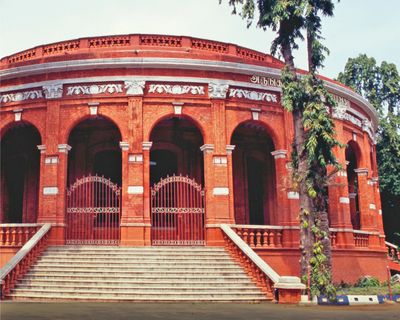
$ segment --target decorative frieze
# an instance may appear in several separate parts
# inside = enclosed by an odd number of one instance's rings
[[[251,84],[252,83],[261,85],[267,87],[282,87],[282,83],[281,79],[268,77],[255,75],[252,75],[250,79]]]
[[[127,95],[135,96],[139,95],[143,95],[144,91],[145,83],[145,81],[125,81],[124,83]]]
[[[107,94],[121,93],[123,92],[122,85],[120,84],[94,84],[90,85],[85,85],[69,86],[67,89],[67,95],[91,95],[109,93]]]
[[[204,86],[188,85],[182,85],[174,84],[176,85],[164,84],[151,84],[149,88],[149,93],[168,94],[181,95],[185,94],[200,95],[205,95],[205,93]]]
[[[61,98],[63,94],[63,84],[54,84],[52,85],[48,85],[41,87],[43,88],[43,92],[45,95],[46,99],[54,99]]]
[[[276,94],[264,92],[252,91],[243,89],[231,88],[229,91],[229,97],[234,98],[242,98],[251,100],[256,101],[262,101],[278,103],[278,97]]]
[[[208,90],[209,98],[212,99],[224,99],[226,98],[226,94],[228,90],[229,86],[228,84],[210,82],[208,86]]]
[[[2,95],[0,95],[0,103],[17,102],[26,100],[30,100],[43,98],[42,91],[40,90],[30,90],[30,91],[11,93],[6,93]]]

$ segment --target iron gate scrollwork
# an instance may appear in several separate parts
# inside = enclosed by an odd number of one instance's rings
[[[193,179],[181,175],[177,176],[173,175],[162,179],[151,188],[151,214],[152,228],[151,233],[152,241],[152,245],[205,245],[204,232],[204,197],[205,193],[201,185]]]
[[[76,180],[67,191],[66,226],[66,244],[119,244],[120,240],[120,225],[121,203],[120,198],[121,190],[119,186],[103,176],[92,176],[90,175]]]

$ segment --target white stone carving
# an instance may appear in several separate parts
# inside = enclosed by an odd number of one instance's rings
[[[346,112],[347,110],[347,106],[343,104],[339,104],[339,102],[333,109],[333,117],[341,120],[345,119]]]
[[[66,154],[73,148],[70,145],[66,144],[59,144],[58,147],[58,151],[61,153],[66,153]]]
[[[216,83],[210,82],[208,86],[208,93],[210,98],[213,99],[224,99],[226,98],[226,94],[228,90],[229,86],[228,84]]]
[[[370,203],[369,206],[370,209],[372,210],[376,210],[376,205],[374,203]]]
[[[176,85],[162,84],[151,84],[149,88],[149,93],[154,93],[163,94],[161,93],[180,95],[186,94],[199,95],[205,95],[204,86],[184,85],[180,85],[174,84]]]
[[[22,115],[22,113],[23,109],[16,109],[14,110],[13,111],[14,115],[14,119],[16,122],[21,121]]]
[[[235,145],[226,145],[226,153],[229,155],[231,155],[234,149],[235,149]]]
[[[339,200],[340,203],[345,204],[349,204],[350,202],[350,201],[349,197],[340,197]]]
[[[92,102],[88,103],[90,115],[97,115],[98,111],[98,109],[99,103],[97,102]]]
[[[214,165],[223,166],[227,166],[227,157],[225,156],[214,156],[213,159],[213,163]]]
[[[67,89],[67,95],[77,95],[86,94],[91,95],[107,93],[111,94],[116,93],[121,93],[123,92],[121,84],[94,84],[90,85],[86,85],[70,86]]]
[[[354,169],[354,172],[358,175],[368,175],[368,168],[357,168],[359,169]]]
[[[214,145],[212,144],[205,144],[201,146],[200,149],[202,151],[205,153],[212,153],[214,150]]]
[[[182,110],[184,103],[182,102],[173,102],[174,112],[175,115],[180,115],[182,114]]]
[[[37,147],[40,152],[41,153],[45,153],[46,151],[46,146],[44,145],[37,145]]]
[[[214,187],[213,190],[213,195],[220,196],[225,195],[229,195],[229,188],[227,187]]]
[[[276,94],[269,93],[265,92],[251,91],[249,90],[233,88],[229,90],[229,97],[238,98],[243,98],[251,100],[260,101],[274,102],[276,103],[278,102],[278,98]]]
[[[299,199],[299,193],[297,192],[289,191],[287,195],[288,199]]]
[[[48,156],[46,157],[45,158],[45,164],[56,164],[60,161],[59,160],[58,156]]]
[[[130,194],[143,194],[144,192],[144,187],[142,186],[128,186],[128,188],[127,193]]]
[[[0,103],[16,102],[20,101],[36,99],[43,98],[42,91],[40,90],[33,90],[29,91],[12,93],[8,93],[1,95],[0,96]]]
[[[145,81],[125,81],[124,84],[125,84],[126,94],[129,95],[143,95],[144,91],[145,83]]]
[[[55,84],[51,85],[47,85],[42,87],[45,95],[46,99],[54,99],[61,98],[63,94],[63,85],[61,84]]]
[[[276,151],[272,151],[271,154],[274,158],[275,159],[285,159],[287,154],[287,150],[274,150]]]
[[[150,150],[152,146],[153,142],[151,141],[144,141],[146,142],[142,142],[142,149],[145,150]]]
[[[259,120],[259,116],[260,116],[261,109],[253,108],[251,109],[252,115],[252,119],[255,120]]]
[[[58,193],[58,187],[54,186],[56,187],[44,187],[43,190],[43,195],[57,195]]]
[[[128,158],[128,162],[132,163],[134,162],[139,163],[143,162],[143,155],[141,154],[129,154]]]
[[[122,151],[128,151],[129,149],[129,143],[124,141],[120,141],[119,144]]]

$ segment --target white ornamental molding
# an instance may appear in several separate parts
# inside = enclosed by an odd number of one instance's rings
[[[98,107],[100,103],[96,102],[92,102],[88,103],[90,115],[97,115],[98,111]]]
[[[32,90],[30,91],[21,92],[13,93],[8,93],[1,95],[0,96],[0,103],[16,102],[20,101],[38,99],[43,98],[42,91],[40,90]]]
[[[274,158],[275,159],[285,159],[287,155],[288,151],[286,150],[274,150],[276,151],[272,151],[271,154]]]
[[[37,145],[37,147],[41,154],[42,152],[43,154],[46,153],[46,146],[44,145]]]
[[[333,109],[333,117],[341,120],[345,119],[347,110],[347,106],[343,104],[339,104],[339,102]]]
[[[87,85],[69,86],[67,89],[67,95],[77,95],[86,94],[91,95],[107,93],[110,94],[117,93],[121,93],[123,92],[122,85],[120,84],[93,84],[91,85]]]
[[[14,115],[14,119],[16,122],[21,121],[22,117],[22,115],[23,109],[14,109],[13,111]]]
[[[145,81],[125,81],[124,83],[126,91],[126,94],[129,95],[133,96],[142,95],[144,94]]]
[[[249,90],[233,88],[229,90],[229,97],[235,98],[243,98],[256,101],[262,101],[273,102],[277,103],[278,102],[278,98],[276,94],[269,93],[265,92],[251,91]]]
[[[42,87],[43,91],[43,92],[45,95],[46,99],[54,99],[61,98],[63,94],[63,84],[54,84],[52,85],[46,85]]]
[[[122,151],[128,151],[129,149],[129,142],[121,141],[120,140],[119,145]]]
[[[205,93],[204,86],[184,85],[179,85],[159,84],[151,84],[149,88],[149,93],[168,94],[181,95],[185,94],[200,95],[205,95]]]
[[[64,153],[68,154],[68,152],[73,148],[70,145],[66,144],[59,144],[58,146],[58,150],[60,153]]]
[[[210,82],[208,86],[208,90],[209,98],[214,99],[225,99],[227,91],[228,91],[229,85],[227,84],[216,83]]]
[[[143,142],[142,143],[142,150],[150,150],[152,146],[153,142],[151,141],[145,141]]]
[[[235,145],[226,145],[226,153],[229,155],[231,155],[234,149],[235,149]]]
[[[213,153],[214,149],[214,144],[205,144],[201,146],[200,149],[203,152],[209,154]]]

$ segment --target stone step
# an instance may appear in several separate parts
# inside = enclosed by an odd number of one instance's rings
[[[216,286],[212,285],[202,286],[197,286],[193,287],[191,283],[186,283],[186,286],[181,285],[177,286],[169,284],[160,285],[156,287],[152,286],[137,285],[129,284],[121,284],[119,283],[110,285],[110,284],[99,283],[94,285],[90,285],[81,283],[69,284],[61,284],[57,282],[52,284],[20,284],[14,289],[17,291],[31,290],[44,292],[50,290],[57,290],[62,292],[75,291],[101,291],[106,290],[112,292],[126,291],[160,293],[166,291],[174,291],[197,292],[199,293],[204,292],[235,291],[259,293],[259,289],[254,285],[253,287],[249,286],[243,286],[235,284],[231,285],[224,284],[224,286]]]
[[[64,295],[68,295],[79,294],[80,296],[91,295],[95,294],[99,296],[135,296],[202,296],[225,295],[239,295],[263,296],[264,294],[260,291],[251,290],[250,292],[246,291],[244,292],[241,290],[237,291],[231,290],[214,290],[211,292],[200,292],[197,290],[187,290],[183,291],[177,290],[162,291],[158,290],[136,290],[138,291],[126,289],[112,291],[108,290],[81,290],[65,289],[61,291],[52,289],[12,289],[12,294],[52,294],[61,296]]]
[[[137,259],[135,259],[124,257],[118,257],[118,260],[116,261],[115,257],[102,258],[94,257],[56,257],[48,256],[37,259],[37,263],[43,263],[41,262],[50,263],[95,263],[100,262],[131,263],[140,263],[149,264],[153,263],[184,264],[189,264],[208,263],[212,264],[217,263],[236,263],[233,259],[229,257],[212,258],[204,257],[193,257],[189,259],[181,258],[171,259],[143,256]]]
[[[225,249],[222,247],[215,247],[183,246],[182,247],[176,246],[142,247],[131,247],[109,246],[51,246],[45,251],[50,252],[72,252],[76,253],[83,252],[120,252],[140,252],[138,253],[147,252],[173,252],[182,253],[186,252],[191,253],[203,252],[210,253],[212,252],[217,253],[221,252],[226,253]]]
[[[62,252],[54,253],[45,252],[41,257],[52,257],[57,258],[68,257],[74,257],[78,258],[83,257],[113,258],[124,257],[140,259],[141,258],[147,258],[147,257],[168,259],[185,258],[195,258],[199,257],[212,259],[213,258],[231,258],[228,254],[223,252],[217,253],[206,253],[202,252],[196,253],[172,253],[141,253],[129,252],[121,254],[117,252],[104,253],[88,252],[82,253]]]
[[[247,275],[243,273],[244,274],[225,275],[222,277],[219,275],[209,275],[211,274],[203,275],[200,279],[198,275],[185,275],[184,278],[181,274],[177,275],[162,275],[158,274],[148,275],[150,274],[140,275],[114,274],[103,273],[103,275],[93,275],[92,273],[88,273],[79,275],[75,274],[67,274],[63,273],[50,275],[47,273],[29,273],[25,275],[24,279],[31,281],[36,279],[40,280],[45,279],[57,281],[64,279],[73,279],[78,281],[82,280],[99,281],[152,281],[158,283],[162,283],[166,281],[183,281],[187,282],[198,281],[211,281],[215,282],[236,281],[247,281],[248,283],[252,283]]]
[[[71,294],[45,294],[41,293],[37,294],[27,293],[28,294],[14,293],[9,295],[12,300],[25,301],[98,301],[120,301],[143,302],[174,302],[178,301],[183,302],[235,302],[258,303],[264,301],[271,301],[272,297],[267,297],[263,295],[245,295],[239,294],[233,295],[229,294],[223,295],[216,295],[212,294],[204,295],[178,295],[174,294],[170,295],[162,294],[164,295],[126,295],[120,295],[116,296],[110,295],[104,295],[100,296],[96,294],[77,295]]]
[[[36,271],[43,270],[53,271],[54,270],[63,270],[74,271],[87,270],[91,271],[100,270],[104,270],[105,268],[110,272],[117,271],[143,272],[150,271],[157,271],[161,272],[176,271],[188,272],[197,271],[221,272],[230,271],[242,271],[243,269],[239,266],[230,264],[228,265],[192,265],[155,265],[153,264],[146,266],[134,264],[89,264],[77,265],[73,264],[67,265],[63,264],[59,265],[47,264],[37,264],[31,269]]]
[[[189,285],[192,287],[223,287],[230,288],[238,286],[245,287],[258,288],[253,282],[249,282],[247,278],[230,280],[210,281],[210,279],[206,279],[202,281],[198,280],[194,280],[186,281],[178,279],[151,281],[145,279],[141,280],[119,279],[121,280],[103,279],[98,280],[82,278],[80,279],[76,279],[72,278],[67,280],[63,278],[60,279],[56,278],[37,278],[24,279],[20,281],[18,286],[71,286],[81,285],[94,286],[129,286],[152,287],[159,288],[167,285],[173,287],[185,287]]]

